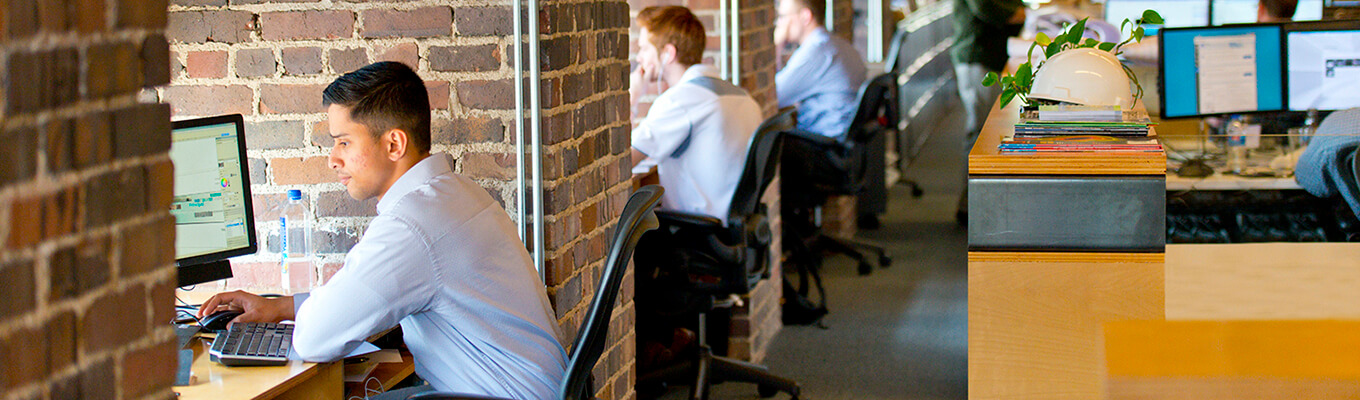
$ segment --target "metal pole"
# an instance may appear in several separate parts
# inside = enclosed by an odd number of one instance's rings
[[[526,178],[525,174],[524,129],[523,124],[524,120],[523,53],[522,45],[523,35],[521,19],[523,10],[521,0],[512,0],[513,6],[513,24],[515,33],[513,37],[514,60],[515,104],[515,129],[516,165],[516,200],[517,230],[520,240],[525,242],[527,233],[525,202]]]
[[[729,48],[731,56],[731,73],[730,82],[739,86],[742,69],[740,61],[740,48],[741,33],[740,22],[740,0],[731,0],[730,11],[730,19],[729,23],[731,44]]]
[[[728,7],[727,0],[719,0],[719,7],[718,14],[715,18],[720,39],[720,54],[717,58],[718,66],[720,70],[720,77],[723,79],[730,79],[731,70],[729,67],[729,33],[726,28],[727,24],[727,9]]]
[[[527,0],[529,13],[528,18],[529,29],[531,34],[529,38],[530,85],[531,139],[533,186],[533,240],[534,248],[533,255],[535,268],[540,273],[540,278],[545,278],[544,261],[544,205],[542,171],[542,148],[540,118],[541,110],[539,55],[540,51],[539,36],[538,0]]]
[[[883,45],[885,37],[884,8],[884,0],[869,0],[868,8],[867,29],[868,34],[867,41],[867,62],[882,62],[884,58],[884,50]]]

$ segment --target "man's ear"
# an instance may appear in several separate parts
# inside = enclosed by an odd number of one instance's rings
[[[398,160],[403,157],[409,147],[409,134],[400,128],[393,128],[383,134],[383,138],[384,150],[389,160],[394,161]]]
[[[809,26],[816,22],[811,9],[807,7],[803,7],[798,13],[800,21],[803,22],[802,26]]]
[[[660,60],[665,64],[671,64],[676,62],[677,58],[678,51],[673,44],[667,44],[661,49],[661,53],[659,55]]]

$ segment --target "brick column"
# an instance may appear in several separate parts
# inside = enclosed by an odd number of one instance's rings
[[[546,270],[549,297],[556,310],[566,341],[574,340],[601,275],[611,234],[631,192],[629,144],[628,63],[628,7],[623,1],[599,0],[559,0],[541,2],[542,94],[542,121]],[[634,398],[635,342],[632,272],[630,267],[613,313],[607,347],[593,373],[600,399]]]
[[[827,23],[832,27],[831,32],[836,35],[854,44],[854,11],[853,0],[828,0],[828,5],[832,11],[833,19]]]
[[[141,88],[167,84],[167,45],[163,34],[166,18],[165,1],[76,0],[8,0],[0,13],[0,141],[0,287],[0,397],[23,399],[111,398],[116,399],[170,398],[175,366],[175,337],[170,324],[176,275],[173,265],[174,222],[169,213],[172,167],[169,158],[169,109],[165,105],[139,102]]]

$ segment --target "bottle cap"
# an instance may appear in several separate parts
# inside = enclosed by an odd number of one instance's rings
[[[301,200],[302,196],[301,195],[301,191],[298,189],[291,189],[287,192],[289,200]]]

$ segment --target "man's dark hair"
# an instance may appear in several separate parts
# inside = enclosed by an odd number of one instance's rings
[[[825,16],[826,18],[826,2],[823,0],[795,0],[797,4],[802,6],[810,11],[815,22],[820,26],[826,26]]]
[[[1276,18],[1287,19],[1292,19],[1296,12],[1298,0],[1260,0],[1259,2],[1260,6],[1270,15]]]
[[[404,64],[396,62],[377,62],[340,76],[323,91],[323,107],[335,104],[350,108],[350,118],[365,126],[377,135],[394,128],[408,132],[411,149],[423,153],[429,153],[431,145],[430,119],[431,115],[428,93],[423,81],[413,70]]]

